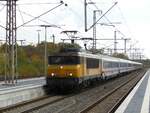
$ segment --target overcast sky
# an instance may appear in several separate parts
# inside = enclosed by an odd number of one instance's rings
[[[98,39],[103,38],[113,38],[114,36],[114,30],[116,29],[122,32],[125,36],[122,35],[118,33],[116,38],[131,38],[127,46],[130,47],[130,45],[135,45],[135,47],[142,49],[144,49],[143,53],[144,51],[145,56],[150,58],[150,48],[149,44],[150,40],[150,35],[149,31],[150,27],[150,13],[147,11],[150,11],[150,1],[148,0],[117,0],[118,4],[109,12],[107,13],[105,17],[100,20],[99,23],[109,23],[109,21],[113,23],[114,22],[121,23],[119,24],[115,24],[116,28],[105,26],[97,25],[97,37]],[[17,38],[20,39],[26,39],[26,43],[32,42],[33,43],[37,42],[37,31],[35,31],[39,29],[41,30],[40,37],[41,35],[41,40],[44,40],[44,29],[39,27],[27,27],[27,25],[31,25],[50,24],[62,25],[62,29],[54,28],[49,28],[48,31],[48,40],[51,41],[53,40],[49,37],[53,34],[55,34],[57,38],[57,42],[61,42],[61,38],[66,38],[64,34],[59,33],[63,30],[77,30],[79,31],[78,36],[87,37],[92,37],[92,29],[86,33],[84,31],[84,0],[65,0],[63,1],[69,5],[66,7],[63,5],[43,16],[38,20],[36,20],[26,25],[26,27],[21,27],[18,29]],[[18,4],[17,9],[17,26],[18,26],[31,19],[32,19],[31,15],[33,16],[37,16],[50,9],[58,5],[59,1],[60,0],[34,0],[32,3],[34,3],[35,4],[24,4],[27,3],[31,3],[32,0],[20,0],[16,3]],[[88,11],[88,27],[92,26],[93,20],[93,10],[97,10],[97,9],[102,10],[103,15],[116,1],[114,0],[87,0],[87,2],[89,2],[93,1],[95,4],[96,5],[88,4],[87,13]],[[0,4],[0,25],[6,26],[5,25],[6,17],[5,13],[6,7],[3,6],[3,4]],[[97,48],[106,47],[104,46],[109,46],[113,49],[113,42],[111,41],[98,41]],[[1,39],[5,37],[5,33],[3,29],[1,27],[0,29]],[[118,45],[116,45],[120,48],[124,48],[123,45],[123,41],[118,41]],[[38,5],[36,3],[53,3],[51,4],[42,4]],[[99,18],[101,14],[97,13],[97,18]],[[83,46],[83,42],[79,42],[80,43],[82,47]],[[48,22],[46,23],[40,20],[43,20]],[[88,42],[89,46],[90,48],[90,42]],[[0,2],[0,3],[4,3],[5,5],[5,2]],[[96,9],[95,5],[97,6],[97,8]]]

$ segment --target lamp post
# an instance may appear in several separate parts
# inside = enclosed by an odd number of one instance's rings
[[[117,31],[115,29],[114,34],[114,53],[116,53],[117,47],[117,42],[116,39],[117,41],[116,37],[117,39],[116,34]],[[109,26],[113,27],[114,28],[116,26],[112,24],[100,23],[100,25]]]
[[[46,77],[47,75],[47,28],[52,27],[61,28],[55,25],[40,25],[40,27],[44,27],[45,29],[45,37],[44,50],[44,73]]]
[[[114,53],[118,52],[117,51],[117,44],[116,37],[116,33],[117,31],[115,29],[114,34]]]
[[[42,30],[37,30],[38,36],[38,46],[40,43],[40,31]]]

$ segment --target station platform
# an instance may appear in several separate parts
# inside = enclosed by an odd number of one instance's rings
[[[150,69],[149,69],[138,83],[134,88],[123,102],[118,108],[115,112],[116,113],[150,113]]]
[[[17,80],[17,83],[13,85],[8,85],[4,83],[6,82],[2,81],[0,83],[0,93],[1,95],[2,91],[6,91],[11,90],[23,88],[34,86],[39,86],[37,85],[44,86],[46,83],[45,77],[40,77],[38,78],[33,78],[25,79],[21,79]]]
[[[0,82],[0,108],[3,107],[9,106],[15,104],[16,104],[20,102],[27,101],[41,96],[45,95],[45,91],[43,86],[47,84],[46,83],[45,77],[41,77],[37,78],[27,79],[18,80],[16,84],[12,85],[6,84],[4,82]]]

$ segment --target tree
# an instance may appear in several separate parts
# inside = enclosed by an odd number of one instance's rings
[[[115,53],[111,56],[124,59],[129,59],[128,56],[122,53]]]
[[[59,48],[75,48],[80,49],[81,47],[81,46],[75,43],[74,44],[68,43],[60,43],[58,44]]]

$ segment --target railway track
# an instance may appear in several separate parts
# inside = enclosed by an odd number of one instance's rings
[[[131,77],[132,74],[125,76],[124,76],[110,80],[105,83],[105,82],[98,86],[84,90],[78,93],[66,95],[57,95],[46,96],[29,102],[25,102],[21,104],[7,108],[3,109],[0,109],[0,113],[28,113],[32,112],[37,113],[81,113],[106,113],[112,113],[122,101],[122,100],[126,97],[121,95],[127,95],[126,90],[130,87],[132,86],[129,86],[133,84],[135,85],[142,76],[143,75],[145,71],[141,71],[139,72],[134,72],[136,73],[135,75]],[[140,76],[137,77],[135,76],[139,74],[140,72]],[[127,81],[122,83],[122,81],[126,81],[124,80],[128,79]],[[118,91],[120,91],[119,94],[122,96],[119,96],[118,95]],[[125,86],[128,88],[123,88]],[[133,87],[129,89],[131,90]],[[119,97],[117,98],[116,98],[117,96]],[[122,88],[122,92],[121,90]]]
[[[123,83],[114,89],[113,89],[107,93],[99,99],[91,104],[92,105],[87,106],[87,107],[80,111],[80,113],[114,113],[115,111],[123,101],[136,85],[143,76],[139,76],[137,77],[133,77],[131,78],[127,81]],[[144,75],[145,72],[144,71],[142,75]]]
[[[39,109],[43,107],[54,103],[62,100],[68,97],[69,96],[45,96],[41,97],[37,99],[31,100],[33,101],[28,101],[24,102],[11,106],[10,106],[0,109],[0,113],[26,113],[31,112],[37,109]]]

